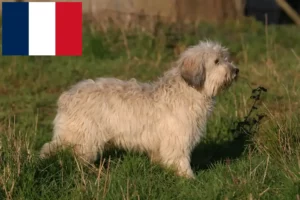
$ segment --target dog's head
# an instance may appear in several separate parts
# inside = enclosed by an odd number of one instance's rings
[[[178,61],[177,61],[181,76],[186,82],[186,83],[200,91],[204,91],[207,95],[212,96],[216,96],[221,89],[227,88],[238,75],[239,69],[230,62],[228,50],[220,45],[214,42],[207,41],[205,42],[201,42],[197,45],[189,48],[182,53]]]

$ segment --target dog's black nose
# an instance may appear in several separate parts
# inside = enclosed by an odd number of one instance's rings
[[[236,75],[238,75],[239,71],[238,67],[237,69],[236,67],[235,70]]]

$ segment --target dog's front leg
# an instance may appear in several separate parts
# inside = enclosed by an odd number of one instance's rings
[[[176,173],[180,176],[182,176],[188,178],[194,178],[194,175],[190,165],[190,151],[184,147],[188,146],[183,144],[179,142],[179,143],[164,145],[161,148],[160,155],[162,163],[165,166],[176,170]]]
[[[187,155],[182,157],[177,161],[177,171],[178,175],[188,178],[192,178],[194,179],[195,177],[190,165],[190,157],[191,156]]]

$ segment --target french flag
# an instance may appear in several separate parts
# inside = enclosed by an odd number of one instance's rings
[[[82,2],[2,2],[2,55],[45,56],[78,56],[82,55]]]

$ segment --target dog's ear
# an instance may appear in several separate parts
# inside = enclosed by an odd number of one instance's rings
[[[190,85],[197,88],[201,87],[204,83],[205,79],[205,64],[198,59],[194,57],[187,56],[182,58],[179,61],[180,72],[183,79]]]

